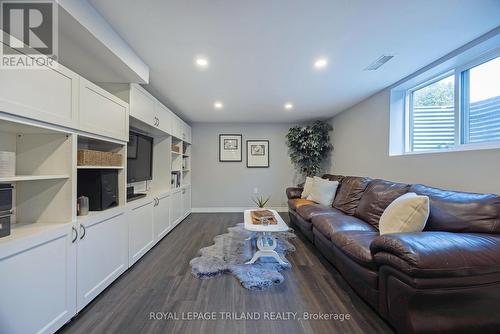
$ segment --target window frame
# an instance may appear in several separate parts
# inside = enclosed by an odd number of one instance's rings
[[[496,58],[500,57],[500,47],[496,47],[468,61],[459,64],[425,77],[409,86],[404,88],[404,116],[403,151],[399,154],[392,155],[406,155],[447,152],[500,148],[500,140],[475,143],[466,143],[467,130],[468,100],[469,94],[465,94],[465,90],[470,87],[469,79],[467,74],[470,69],[481,65]],[[455,124],[454,128],[455,132],[454,142],[454,146],[449,148],[414,151],[412,145],[413,128],[412,124],[413,110],[413,92],[437,82],[451,75],[454,75],[454,104]]]

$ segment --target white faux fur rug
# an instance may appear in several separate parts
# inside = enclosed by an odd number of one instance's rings
[[[253,290],[262,290],[268,288],[274,284],[281,284],[285,278],[281,275],[280,271],[291,268],[291,266],[284,256],[288,253],[295,251],[295,247],[287,240],[295,238],[294,232],[281,232],[273,234],[277,241],[277,246],[275,250],[286,263],[286,265],[278,264],[275,259],[265,257],[259,259],[256,263],[248,265],[244,263],[251,259],[256,249],[256,239],[244,240],[250,236],[250,233],[244,229],[244,224],[240,223],[233,227],[228,228],[228,233],[216,236],[214,239],[214,245],[200,249],[200,256],[191,260],[192,274],[196,277],[202,279],[212,278],[225,273],[231,273],[238,279],[245,288]]]

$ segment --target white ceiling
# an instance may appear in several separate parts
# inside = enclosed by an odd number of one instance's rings
[[[412,1],[390,0],[251,0],[152,0],[148,1],[126,0],[89,0],[94,6],[150,67],[150,83],[146,88],[186,120],[197,122],[287,122],[330,117],[419,69],[455,49],[500,25],[500,0],[426,0]],[[396,54],[395,58],[376,71],[362,71],[383,53]],[[196,55],[205,55],[210,61],[209,69],[202,71],[194,66],[193,61]],[[329,58],[329,66],[323,71],[315,71],[312,65],[315,58],[322,56]],[[214,110],[213,104],[216,99],[224,103],[224,110]],[[293,111],[284,111],[284,102],[293,102]]]

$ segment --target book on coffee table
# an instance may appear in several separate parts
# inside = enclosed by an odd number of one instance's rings
[[[254,224],[261,224],[265,221],[267,220],[269,224],[275,224],[277,223],[274,215],[272,211],[268,210],[253,210],[255,211],[251,211],[251,216],[253,225]]]

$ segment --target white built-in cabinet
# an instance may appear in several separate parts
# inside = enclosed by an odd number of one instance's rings
[[[18,334],[53,333],[72,318],[191,213],[191,127],[137,84],[126,85],[126,99],[109,89],[104,89],[105,84],[96,85],[61,65],[43,70],[0,70],[0,150],[15,151],[17,164],[16,175],[10,178],[0,178],[0,182],[14,183],[16,191],[14,213],[15,221],[11,236],[0,238],[0,333]],[[125,197],[126,165],[111,167],[118,170],[119,186],[119,206],[82,217],[76,217],[77,177],[78,170],[96,166],[76,166],[78,148],[97,149],[119,153],[125,157],[129,130],[133,125],[154,137],[153,179],[147,197],[127,203]],[[180,184],[171,186],[172,173],[181,175]]]
[[[177,189],[173,191],[172,190],[171,199],[171,218],[172,224],[177,224],[182,217],[183,210],[182,201],[182,189]]]
[[[0,70],[0,111],[48,123],[74,128],[78,127],[78,104],[77,95],[79,87],[79,76],[61,65],[56,66],[58,67],[33,70],[18,70],[6,69]]]
[[[170,231],[173,226],[170,213],[171,209],[171,197],[170,193],[166,193],[162,195],[155,198],[153,219],[154,225],[155,236],[156,240],[160,240]]]
[[[123,210],[118,212],[106,213],[103,217],[89,218],[81,221],[78,226],[79,230],[77,241],[77,256],[76,260],[77,266],[77,312],[82,309],[108,286],[128,268],[128,227]]]
[[[73,317],[76,312],[76,246],[74,242],[76,234],[69,225],[50,230],[46,230],[27,247],[21,241],[7,245],[0,245],[0,281],[2,286],[0,301],[0,332],[12,334],[41,333],[53,333]],[[30,229],[37,229],[33,225]]]
[[[157,114],[158,109],[157,105],[157,101],[147,92],[141,87],[137,85],[131,85],[130,90],[130,116],[131,116],[153,127],[158,127],[161,121]]]
[[[130,87],[129,97],[130,105],[130,116],[152,127],[160,130],[165,133],[184,141],[191,143],[191,127],[171,111],[164,105],[156,99],[142,87],[136,84],[131,84]]]
[[[153,215],[154,202],[152,198],[149,198],[145,201],[138,200],[136,203],[130,203],[130,209],[128,213],[129,233],[129,263],[133,264],[153,247],[155,240],[155,233]]]
[[[79,105],[79,128],[80,130],[105,136],[124,141],[128,141],[129,116],[127,103],[96,85],[83,78],[80,78]]]
[[[183,187],[181,192],[182,208],[182,216],[184,216],[190,213],[191,209],[191,186],[186,186],[184,187]]]
[[[158,128],[165,133],[170,134],[172,134],[172,130],[173,118],[174,114],[165,106],[159,102],[157,102],[156,107],[156,112],[158,120]]]

